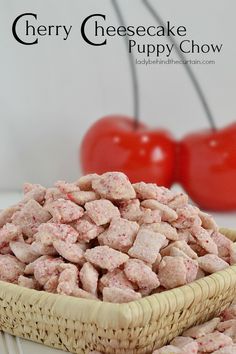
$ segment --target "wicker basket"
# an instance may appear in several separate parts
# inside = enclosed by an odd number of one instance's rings
[[[149,353],[155,348],[160,347],[192,325],[206,321],[217,314],[231,303],[236,293],[236,266],[232,266],[223,271],[214,274],[177,289],[146,297],[140,300],[126,304],[114,304],[51,294],[23,288],[16,285],[0,282],[0,329],[11,334],[75,353],[86,353],[93,349],[106,353]],[[223,229],[224,233],[236,242],[236,232]]]

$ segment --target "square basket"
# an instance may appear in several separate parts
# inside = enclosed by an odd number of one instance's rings
[[[107,353],[146,354],[163,345],[182,332],[195,324],[201,323],[217,315],[232,302],[236,294],[236,265],[219,272],[178,288],[149,296],[126,304],[115,304],[98,301],[82,299],[36,291],[0,281],[0,330],[20,337],[74,353],[88,353],[91,349]],[[236,232],[225,229],[220,231],[232,240],[236,242]]]

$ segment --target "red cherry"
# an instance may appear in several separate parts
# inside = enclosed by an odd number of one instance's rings
[[[145,125],[141,124],[135,129],[134,126],[134,120],[128,117],[122,116],[108,116],[97,121],[88,131],[83,139],[80,153],[83,173],[96,173],[100,174],[109,171],[122,171],[129,177],[132,182],[142,181],[149,182],[153,182],[167,187],[172,184],[174,176],[175,150],[175,144],[171,136],[164,130],[148,130]]]
[[[192,199],[202,208],[218,211],[228,211],[236,209],[236,123],[217,131],[210,130],[191,134],[187,136],[180,142],[179,149],[179,180]]]

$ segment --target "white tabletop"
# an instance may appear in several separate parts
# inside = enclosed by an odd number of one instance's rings
[[[11,336],[7,334],[3,334],[2,335],[0,331],[0,354],[33,354],[31,353],[38,354],[65,354],[66,352],[49,348],[45,346]],[[218,224],[223,227],[233,228],[236,229],[236,212],[232,213],[211,213],[215,218]],[[0,209],[3,209],[18,202],[22,196],[20,192],[5,192],[0,194]]]

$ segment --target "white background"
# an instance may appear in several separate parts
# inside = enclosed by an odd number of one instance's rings
[[[83,18],[95,12],[107,14],[107,24],[119,25],[110,0],[49,0],[45,1],[33,0],[0,0],[0,167],[0,190],[18,190],[25,180],[49,185],[58,179],[74,180],[80,173],[78,151],[82,136],[91,124],[104,115],[118,113],[132,115],[133,111],[132,89],[126,48],[122,38],[110,40],[106,47],[90,47],[80,37],[80,28]],[[234,0],[221,1],[217,0],[198,1],[180,0],[149,0],[165,20],[169,20],[176,25],[183,25],[187,27],[188,38],[200,43],[223,43],[223,52],[219,55],[192,55],[191,59],[216,59],[216,65],[196,65],[192,67],[200,81],[212,110],[218,126],[224,126],[236,119],[235,86],[236,82],[235,59],[236,55],[235,36],[235,22],[236,4]],[[178,138],[191,131],[208,127],[205,113],[182,65],[155,65],[146,67],[139,65],[138,72],[140,91],[141,119],[152,127],[165,126]],[[71,34],[67,41],[57,38],[42,37],[36,46],[24,46],[16,42],[11,33],[12,21],[20,14],[25,12],[34,12],[38,14],[38,25],[63,24],[73,26]],[[142,25],[157,25],[140,0],[119,1],[127,24]],[[171,58],[178,59],[175,53]],[[154,39],[146,38],[147,42]]]

